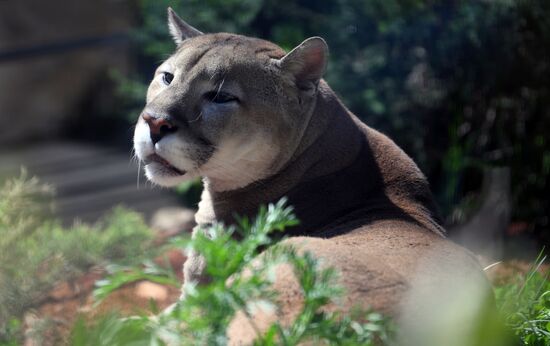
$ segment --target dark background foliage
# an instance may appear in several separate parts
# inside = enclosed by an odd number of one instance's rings
[[[333,1],[293,0],[197,0],[165,1],[141,0],[139,4],[140,23],[135,35],[135,46],[140,53],[138,79],[122,83],[121,88],[126,104],[138,110],[142,105],[144,88],[154,67],[173,50],[174,46],[167,34],[165,15],[167,6],[171,6],[189,23],[205,32],[224,31],[256,36],[274,41],[288,50],[310,36],[323,36],[330,46],[330,62],[325,78],[349,108],[369,125],[389,135],[414,158],[428,177],[448,224],[464,222],[479,203],[483,172],[492,167],[509,167],[511,171],[511,201],[512,221],[526,234],[537,239],[540,244],[549,242],[548,232],[550,145],[546,135],[550,129],[550,2],[543,0],[430,1],[412,0],[337,0]]]

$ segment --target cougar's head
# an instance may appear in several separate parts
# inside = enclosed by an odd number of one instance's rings
[[[228,33],[204,34],[188,25],[169,8],[169,27],[177,45],[175,53],[159,66],[147,92],[147,103],[137,123],[134,136],[134,147],[138,158],[144,162],[146,175],[152,182],[166,186],[172,186],[197,176],[205,177],[213,189],[220,191],[236,189],[275,174],[291,160],[311,117],[317,95],[317,87],[324,71],[327,59],[327,45],[321,38],[309,38],[287,54],[277,45],[263,40]]]

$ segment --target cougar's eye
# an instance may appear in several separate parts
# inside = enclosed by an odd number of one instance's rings
[[[171,84],[172,81],[174,77],[174,75],[168,72],[162,72],[162,79],[164,83],[164,84],[168,85]]]
[[[220,104],[225,103],[233,102],[234,101],[238,101],[238,98],[235,96],[225,92],[212,91],[205,94],[205,98],[211,102]]]

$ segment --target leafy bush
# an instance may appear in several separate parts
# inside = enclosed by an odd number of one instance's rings
[[[69,280],[93,266],[106,264],[112,261],[121,263],[134,264],[147,252],[152,235],[140,215],[119,207],[95,225],[76,224],[67,230],[51,217],[53,191],[49,187],[41,183],[35,178],[28,179],[25,173],[19,178],[10,179],[0,186],[0,342],[13,338],[19,328],[17,320],[21,318],[24,312],[40,303],[57,282]]]
[[[192,239],[179,239],[174,242],[179,247],[199,252],[205,259],[207,273],[210,279],[208,284],[199,286],[189,285],[185,287],[185,300],[175,304],[171,310],[155,317],[142,316],[124,319],[117,319],[110,316],[90,326],[82,320],[73,328],[71,344],[77,346],[96,345],[97,339],[108,345],[122,345],[130,339],[138,344],[170,343],[196,345],[224,345],[228,342],[226,334],[229,324],[238,311],[249,317],[258,308],[270,310],[275,307],[277,294],[272,288],[275,267],[283,263],[290,264],[300,284],[304,299],[303,306],[294,323],[288,326],[276,322],[263,334],[258,332],[256,345],[296,345],[307,340],[315,343],[358,345],[374,345],[375,340],[388,343],[392,334],[389,322],[379,314],[357,312],[352,316],[345,316],[339,313],[323,312],[321,308],[335,301],[342,291],[335,285],[336,273],[333,269],[322,269],[316,259],[309,253],[299,254],[296,249],[278,244],[270,247],[259,257],[259,250],[273,244],[268,234],[272,231],[281,231],[297,222],[290,207],[284,207],[284,200],[261,210],[253,222],[242,218],[237,227],[227,227],[217,224],[200,232]],[[134,271],[132,276],[125,271],[120,271],[101,283],[98,292],[103,298],[109,289],[115,290],[120,283],[150,278],[150,272],[141,277]],[[243,240],[235,240],[236,233]]]

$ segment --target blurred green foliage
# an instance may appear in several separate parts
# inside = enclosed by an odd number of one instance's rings
[[[277,308],[277,292],[273,290],[276,267],[282,264],[290,265],[297,279],[304,300],[300,311],[291,325],[283,325],[277,320],[264,332],[257,330],[255,345],[296,345],[304,343],[316,345],[394,345],[398,339],[398,345],[458,345],[463,346],[550,345],[550,306],[549,302],[550,284],[547,277],[538,272],[546,258],[541,255],[528,272],[518,277],[517,281],[495,288],[497,310],[490,300],[485,308],[476,309],[476,315],[456,313],[457,305],[469,305],[464,299],[478,300],[472,296],[461,296],[440,302],[433,314],[452,323],[434,325],[428,324],[421,327],[421,344],[411,329],[399,330],[390,319],[379,314],[356,311],[346,314],[331,311],[327,304],[337,304],[343,291],[336,283],[339,273],[330,268],[326,268],[311,254],[280,243],[273,243],[271,231],[281,231],[297,222],[291,208],[282,201],[261,209],[254,220],[241,219],[234,228],[216,224],[204,229],[194,237],[174,239],[172,244],[178,248],[197,251],[205,258],[209,282],[199,286],[189,285],[185,287],[185,298],[166,311],[156,316],[139,315],[121,319],[111,315],[91,321],[79,320],[72,330],[70,344],[76,346],[99,345],[226,345],[228,328],[237,311],[249,318],[259,309],[269,312]],[[150,270],[119,268],[97,286],[96,297],[103,298],[122,284],[154,277],[156,282],[171,281],[171,274],[156,269]],[[239,233],[241,240],[235,240],[234,233]]]
[[[147,254],[153,235],[139,214],[120,208],[115,209],[101,221],[94,225],[76,224],[67,230],[51,217],[52,190],[34,178],[30,179],[24,173],[21,177],[11,179],[0,185],[0,344],[18,344],[15,340],[21,337],[20,321],[25,312],[43,302],[56,284],[73,279],[93,266],[106,264],[112,261],[120,263],[133,264]]]
[[[288,50],[309,36],[319,35],[325,38],[330,46],[331,56],[326,78],[348,107],[368,124],[388,134],[416,160],[429,178],[445,215],[451,215],[452,209],[472,191],[478,191],[483,168],[494,166],[510,166],[512,172],[513,220],[529,222],[529,230],[546,242],[550,241],[547,235],[550,185],[547,178],[550,172],[550,143],[547,136],[550,131],[550,2],[546,0],[446,0],[434,1],[412,0],[343,0],[325,1],[303,0],[186,0],[176,1],[140,0],[138,4],[142,21],[136,34],[141,66],[148,72],[175,49],[166,29],[166,6],[172,6],[186,21],[205,32],[225,31],[257,36],[274,41]],[[143,89],[151,75],[145,75],[122,85],[127,100],[138,108],[144,104]]]
[[[176,239],[173,243],[179,248],[196,251],[204,257],[210,282],[203,285],[185,284],[185,299],[178,302],[170,309],[157,316],[152,317],[143,315],[120,319],[109,316],[91,323],[81,320],[73,327],[70,344],[76,346],[99,345],[125,345],[130,342],[135,345],[228,345],[227,331],[230,324],[238,311],[248,320],[258,310],[268,314],[277,310],[277,293],[273,287],[277,267],[285,264],[290,266],[298,282],[303,301],[294,323],[287,325],[275,320],[264,333],[253,324],[257,335],[254,345],[297,345],[305,343],[328,345],[376,345],[390,342],[393,332],[393,324],[380,314],[357,311],[348,315],[323,309],[330,304],[337,304],[342,291],[336,283],[337,274],[333,268],[326,268],[309,252],[302,253],[287,245],[275,244],[270,232],[281,231],[298,223],[291,207],[285,206],[285,201],[281,200],[277,204],[262,207],[254,220],[240,219],[236,227],[225,227],[219,223],[203,229],[193,237]],[[127,271],[116,271],[105,282],[119,283],[151,278],[151,273],[141,277],[129,275]],[[103,283],[97,289],[101,298],[118,287]],[[155,273],[160,281],[170,277],[165,273]]]

